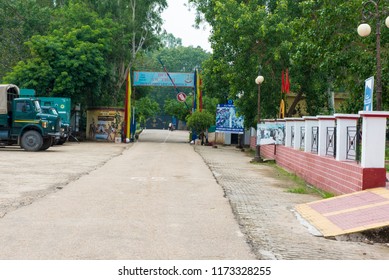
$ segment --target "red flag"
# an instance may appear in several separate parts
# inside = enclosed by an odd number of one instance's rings
[[[284,70],[282,70],[282,78],[281,76],[282,81],[281,92],[284,93],[285,91],[285,85],[284,74]]]
[[[290,85],[289,76],[288,69],[286,69],[285,82],[285,92],[287,95],[290,91]]]

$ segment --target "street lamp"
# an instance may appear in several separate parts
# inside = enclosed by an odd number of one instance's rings
[[[241,151],[244,151],[242,143],[242,136],[244,135],[244,131],[243,130],[243,134],[240,134],[239,132],[238,137],[238,144],[237,148],[241,149]],[[244,91],[239,91],[236,95],[237,98],[240,99],[244,96]]]
[[[264,78],[263,76],[259,74],[255,80],[255,82],[258,86],[258,91],[257,112],[258,116],[257,117],[257,139],[256,148],[256,152],[255,156],[254,161],[258,162],[262,162],[262,159],[260,153],[260,145],[258,137],[258,125],[259,125],[261,121],[260,117],[261,113],[260,108],[260,87],[264,80]]]
[[[376,95],[377,111],[382,111],[382,78],[381,55],[381,48],[380,44],[381,28],[381,15],[384,13],[379,10],[379,4],[380,0],[372,1],[374,0],[368,0],[363,4],[362,15],[362,19],[365,21],[374,18],[376,21],[376,72],[377,70],[376,79]],[[360,36],[363,37],[369,36],[371,32],[371,28],[369,24],[365,23],[359,25],[357,31]],[[374,5],[374,11],[367,9],[367,5]],[[389,15],[384,22],[389,29]]]

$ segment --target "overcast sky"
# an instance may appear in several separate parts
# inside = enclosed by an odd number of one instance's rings
[[[183,46],[192,46],[196,47],[198,46],[202,47],[205,51],[211,51],[211,48],[208,39],[210,32],[209,25],[205,30],[201,29],[196,29],[192,26],[195,24],[195,11],[193,8],[190,12],[184,4],[187,4],[187,0],[167,0],[168,7],[162,14],[162,18],[164,22],[163,28],[169,33],[171,33],[177,38],[181,38]]]

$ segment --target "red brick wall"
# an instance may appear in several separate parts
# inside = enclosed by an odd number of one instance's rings
[[[250,139],[250,147],[251,149],[255,149],[256,147],[256,137],[255,136],[251,136]]]
[[[340,162],[331,157],[324,157],[280,145],[276,146],[276,154],[274,154],[274,145],[261,146],[261,155],[265,158],[275,159],[277,164],[285,169],[294,173],[305,180],[308,183],[318,188],[337,195],[350,193],[373,187],[385,187],[386,174],[385,169],[376,168],[372,169],[364,169],[355,162]],[[375,178],[373,183],[372,178]]]

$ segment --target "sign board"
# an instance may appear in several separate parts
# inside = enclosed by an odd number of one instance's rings
[[[239,134],[243,134],[244,132],[244,120],[243,116],[237,116],[236,114],[236,110],[234,105],[224,104],[218,104],[217,106],[216,117],[216,132],[232,133]]]
[[[177,94],[177,100],[180,102],[184,102],[186,101],[186,97],[187,97],[185,93],[183,92],[181,92]]]
[[[268,124],[257,124],[257,145],[268,145],[272,144],[279,145],[284,145],[285,141],[285,124],[283,123],[272,123]]]
[[[159,86],[172,87],[174,86],[172,82],[166,72],[144,72],[134,71],[133,84],[135,86]],[[189,87],[194,88],[194,73],[168,73],[177,87]]]
[[[373,111],[373,97],[374,81],[374,77],[371,77],[365,80],[365,85],[364,102],[364,111]]]

